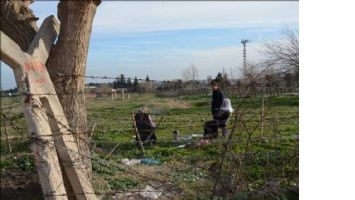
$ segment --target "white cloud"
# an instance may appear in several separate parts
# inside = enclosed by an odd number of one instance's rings
[[[226,28],[237,27],[260,26],[268,26],[294,23],[298,23],[298,2],[219,2],[207,1],[205,2],[103,2],[98,9],[94,22],[95,32],[99,33],[104,32],[129,32],[152,31],[189,29],[206,28]]]
[[[98,7],[94,22],[93,34],[133,32],[152,31],[175,30],[205,28],[220,28],[251,27],[267,27],[284,24],[293,24],[298,23],[298,2],[250,2],[228,1],[216,2],[218,1],[190,2],[185,1],[181,2],[172,1],[168,2],[160,1],[148,2],[105,1]],[[31,7],[40,18],[37,24],[41,24],[44,18],[50,15],[56,15],[58,2],[48,2],[36,1]]]

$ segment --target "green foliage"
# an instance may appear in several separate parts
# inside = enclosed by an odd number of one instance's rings
[[[108,181],[109,188],[114,191],[122,191],[127,190],[141,186],[140,182],[134,178],[132,177],[125,177],[121,178],[115,178],[111,180]]]
[[[131,176],[118,164],[124,158],[133,159],[142,158],[141,149],[134,142],[135,134],[132,127],[131,112],[145,105],[148,107],[154,121],[158,122],[163,114],[164,118],[156,132],[158,140],[156,145],[145,145],[145,154],[147,158],[158,160],[162,162],[162,166],[142,166],[144,172],[144,167],[156,167],[157,174],[148,174],[155,177],[163,175],[163,179],[174,184],[179,190],[185,199],[208,199],[211,191],[199,190],[191,186],[206,186],[210,189],[215,181],[213,176],[216,168],[219,164],[226,139],[220,138],[206,145],[200,146],[193,145],[199,138],[178,142],[174,142],[172,133],[175,129],[179,130],[181,138],[188,137],[194,134],[202,134],[204,122],[212,119],[210,112],[211,96],[187,96],[176,98],[160,98],[150,94],[141,95],[131,94],[131,101],[113,101],[108,97],[87,100],[88,120],[90,124],[96,123],[96,127],[93,133],[92,143],[95,147],[92,162],[92,166],[94,174],[94,182],[100,191],[125,190],[140,188],[149,183],[138,176]],[[243,169],[239,172],[242,179],[238,184],[245,184],[238,187],[238,191],[233,194],[228,194],[228,199],[249,199],[257,193],[264,190],[269,180],[281,180],[280,189],[274,197],[280,199],[293,199],[298,195],[288,189],[292,186],[298,185],[298,97],[288,96],[279,97],[265,97],[264,102],[265,109],[268,113],[265,117],[265,126],[263,135],[260,135],[260,125],[257,124],[261,114],[253,114],[261,111],[262,97],[246,97],[242,98],[230,97],[233,106],[240,106],[243,112],[247,111],[243,119],[247,119],[246,126],[250,128],[256,127],[249,141],[247,132],[239,125],[238,130],[230,147],[223,166],[222,175],[227,183],[232,180],[232,175],[241,164]],[[0,170],[16,169],[33,173],[34,169],[32,156],[22,156],[16,159],[10,158],[0,160]],[[17,153],[31,152],[28,148],[31,142],[12,142],[13,150]],[[178,108],[166,104],[170,101],[181,102],[190,106],[187,108]],[[8,155],[8,151],[3,151],[5,146],[4,139],[1,143],[2,155]],[[167,175],[160,174],[158,169],[168,170]],[[233,121],[232,116],[228,127],[230,132]],[[108,158],[108,154],[115,146],[116,148]],[[188,145],[184,148],[178,148],[179,145]],[[248,145],[247,156],[243,156]],[[13,135],[14,130],[8,132]],[[11,99],[8,104],[14,103]],[[25,131],[24,123],[21,125]],[[288,117],[287,121],[282,120]]]
[[[12,170],[20,170],[26,172],[31,173],[35,172],[35,169],[33,157],[32,157],[25,155],[26,156],[15,157],[11,157],[4,160],[0,160],[0,169],[1,171]]]

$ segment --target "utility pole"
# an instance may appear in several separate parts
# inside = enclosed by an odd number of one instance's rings
[[[245,72],[246,68],[246,44],[252,42],[252,40],[244,39],[242,39],[241,42],[243,45],[243,69]]]
[[[234,68],[230,68],[230,75],[231,73],[230,78],[231,82],[233,82],[233,71],[232,73],[233,69]]]

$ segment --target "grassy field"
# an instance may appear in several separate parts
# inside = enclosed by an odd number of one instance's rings
[[[130,100],[122,101],[113,101],[108,97],[87,99],[87,105],[89,128],[96,124],[91,142],[92,150],[92,165],[94,173],[93,180],[96,192],[107,198],[117,197],[124,198],[124,191],[131,191],[140,190],[149,185],[163,193],[160,199],[210,199],[215,183],[218,183],[215,192],[216,197],[226,199],[298,199],[298,97],[281,96],[277,97],[268,97],[264,99],[263,132],[261,122],[262,98],[231,98],[232,106],[238,106],[240,115],[236,124],[231,143],[228,147],[226,153],[222,154],[225,148],[227,138],[220,138],[203,145],[197,145],[203,130],[203,123],[212,118],[210,111],[210,96],[192,96],[173,98],[159,98],[152,94],[139,95],[133,93]],[[9,153],[4,134],[4,126],[10,138],[27,134],[23,116],[20,109],[19,100],[15,98],[3,98],[1,107],[16,106],[12,109],[5,109],[6,114],[12,121],[2,118],[1,153],[1,170],[2,176],[7,175],[12,171],[16,171],[22,175],[35,174],[35,169],[29,147],[31,141],[25,140],[11,140],[13,153]],[[134,132],[132,126],[131,110],[137,111],[141,106],[147,106],[153,119],[157,123],[164,116],[156,132],[158,139],[157,145],[145,145],[145,157],[139,147],[134,142]],[[122,158],[136,159],[144,157],[157,160],[160,164],[150,165],[139,164],[132,167],[122,164]],[[184,139],[179,142],[174,142],[173,135],[173,130],[179,130],[180,136]],[[11,180],[6,179],[1,188],[13,187],[14,183],[5,182]],[[230,134],[234,123],[234,115],[229,122],[228,129]],[[224,164],[219,163],[224,155]],[[187,145],[180,149],[179,145]],[[12,181],[16,183],[16,177]],[[110,153],[115,146],[114,152]]]

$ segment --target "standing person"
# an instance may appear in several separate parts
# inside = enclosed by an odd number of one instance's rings
[[[222,136],[225,137],[227,136],[227,122],[230,116],[230,112],[223,110],[221,110],[221,107],[225,98],[219,87],[219,84],[217,80],[215,79],[211,81],[211,86],[213,91],[212,98],[211,107],[211,111],[213,116],[213,120],[217,121],[217,126],[222,129]]]

